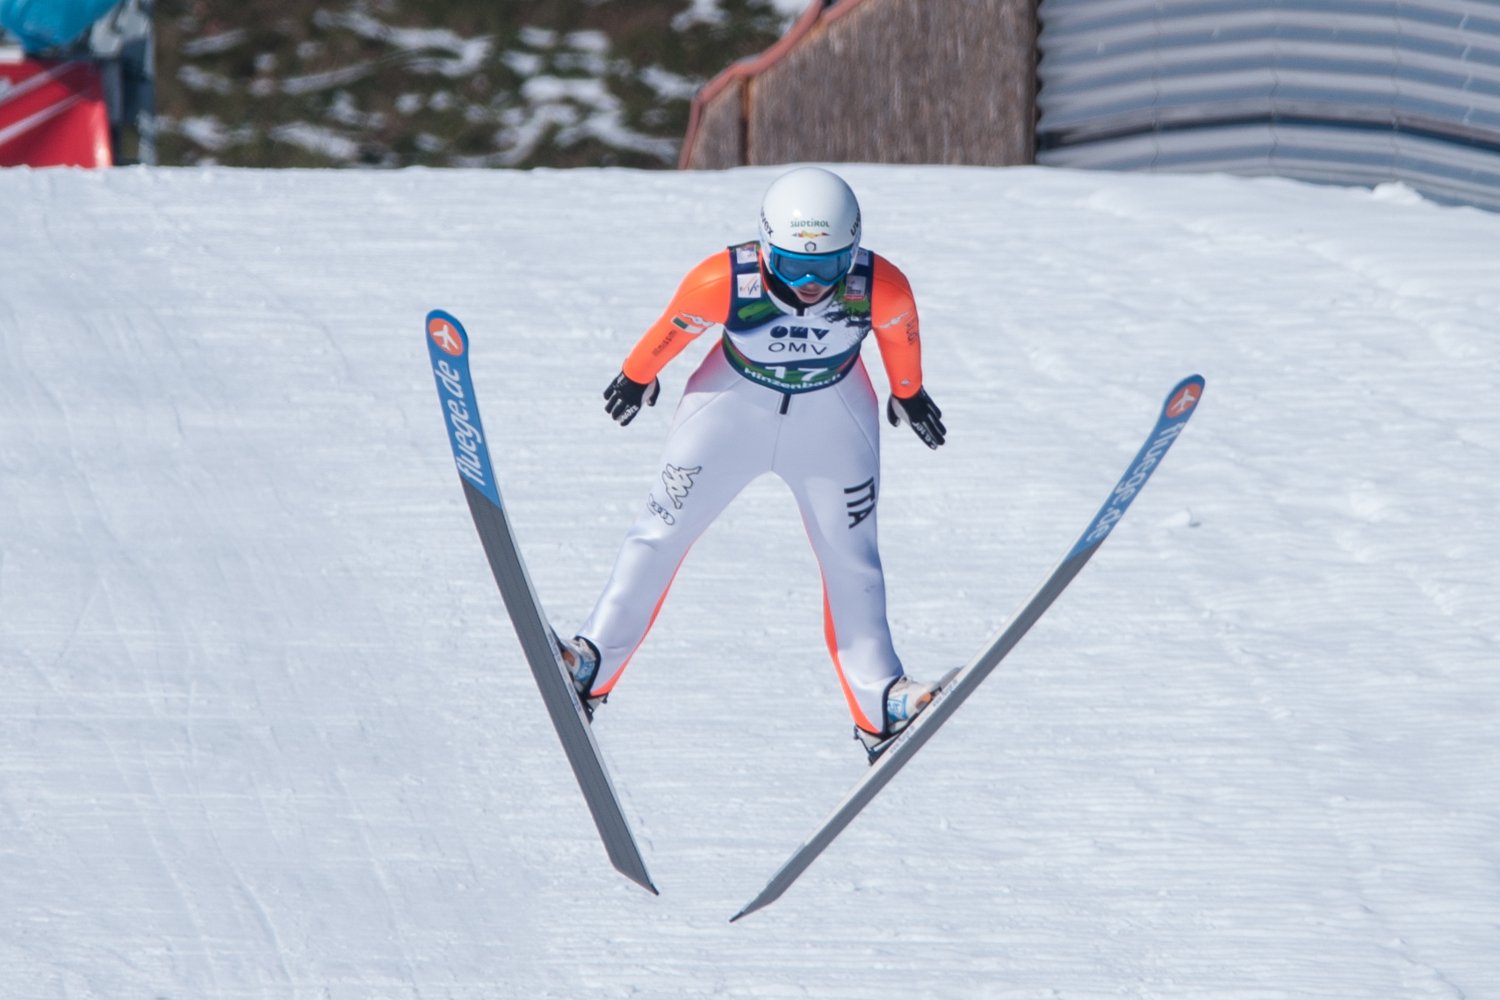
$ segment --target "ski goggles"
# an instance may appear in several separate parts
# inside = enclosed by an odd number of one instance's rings
[[[853,248],[821,254],[799,253],[772,247],[768,261],[769,270],[779,279],[794,289],[813,283],[828,286],[834,285],[848,274],[853,264],[854,252]]]

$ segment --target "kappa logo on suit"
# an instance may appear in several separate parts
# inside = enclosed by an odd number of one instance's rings
[[[686,468],[668,464],[662,472],[662,482],[669,498],[676,509],[681,510],[694,484],[694,477],[702,473],[702,466]]]

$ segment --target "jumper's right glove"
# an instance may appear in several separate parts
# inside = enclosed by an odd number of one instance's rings
[[[923,388],[919,388],[916,394],[903,400],[892,395],[888,400],[887,415],[890,423],[896,427],[904,420],[929,448],[936,449],[945,442],[946,429],[941,420],[941,411]]]
[[[643,405],[654,406],[660,391],[659,379],[654,379],[648,384],[637,383],[622,372],[617,375],[604,392],[603,396],[606,401],[605,410],[615,420],[623,426],[631,422]]]

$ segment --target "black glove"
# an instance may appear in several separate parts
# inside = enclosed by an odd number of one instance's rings
[[[636,382],[625,375],[622,370],[610,384],[602,394],[606,402],[605,411],[622,426],[630,424],[643,405],[654,406],[659,395],[660,389],[659,379],[653,379],[649,385]]]
[[[919,389],[915,395],[905,399],[900,399],[892,395],[888,402],[887,413],[889,421],[893,426],[898,426],[903,420],[909,424],[917,435],[929,448],[935,449],[945,443],[946,428],[941,420],[941,412],[924,389]]]

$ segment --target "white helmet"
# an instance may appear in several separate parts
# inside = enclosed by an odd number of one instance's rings
[[[759,227],[762,258],[770,272],[789,286],[798,287],[808,284],[834,285],[851,270],[861,237],[861,215],[858,202],[850,186],[837,175],[818,167],[801,167],[789,171],[773,182],[763,198]]]

